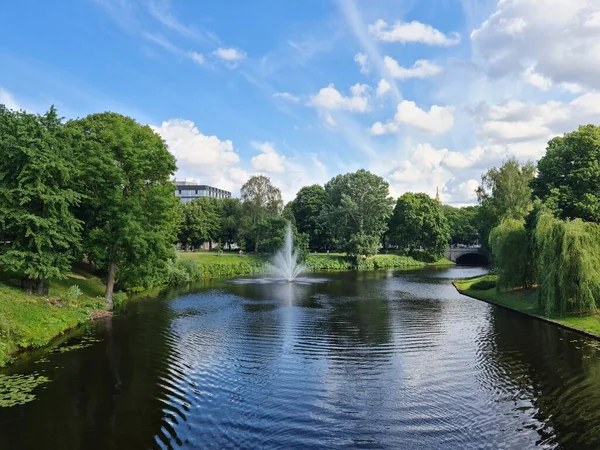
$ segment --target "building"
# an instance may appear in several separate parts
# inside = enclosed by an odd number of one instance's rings
[[[196,184],[192,182],[182,181],[175,181],[176,188],[175,195],[181,199],[183,203],[189,202],[196,198],[206,197],[220,199],[227,198],[231,198],[231,192],[220,189],[210,186]]]

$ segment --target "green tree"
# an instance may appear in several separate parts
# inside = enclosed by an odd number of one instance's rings
[[[247,248],[254,248],[254,252],[258,252],[264,228],[261,224],[268,216],[281,214],[283,207],[283,203],[281,191],[272,184],[270,178],[263,175],[252,176],[241,188],[242,212],[241,228],[240,231],[246,243]]]
[[[479,236],[484,251],[489,251],[489,232],[504,219],[511,219],[522,220],[526,218],[532,207],[532,190],[530,185],[535,176],[536,168],[534,164],[530,162],[521,165],[516,158],[510,158],[499,168],[494,167],[486,172],[482,177],[482,183],[477,192],[480,207],[478,212]]]
[[[222,209],[219,200],[213,199],[206,197],[202,197],[183,204],[183,219],[179,230],[178,237],[179,241],[187,250],[188,246],[197,247],[206,242],[212,242],[218,240],[221,226],[221,219]]]
[[[239,223],[241,219],[242,209],[240,200],[236,198],[225,198],[220,201],[221,210],[220,215],[221,219],[219,233],[219,241],[224,247],[227,246],[231,251],[231,245],[239,240],[238,231]]]
[[[75,218],[74,209],[81,198],[72,187],[73,160],[67,132],[54,107],[42,116],[19,111],[11,111],[0,104],[0,147],[2,154],[0,161],[0,228],[2,232],[2,240],[9,243],[1,257],[3,269],[23,273],[24,288],[29,292],[45,293],[49,278],[64,278],[70,269],[75,250],[80,244],[81,223]]]
[[[349,255],[360,256],[367,256],[376,254],[383,235],[387,229],[387,223],[392,211],[393,200],[389,196],[389,185],[384,179],[365,170],[362,169],[356,172],[336,176],[325,185],[325,189],[327,196],[327,203],[321,214],[321,219],[325,225],[332,233],[335,239]]]
[[[174,257],[174,245],[180,220],[180,200],[173,195],[175,187],[170,180],[176,169],[175,158],[170,154],[164,141],[150,127],[140,125],[135,120],[115,113],[107,112],[68,122],[74,137],[75,159],[78,163],[78,190],[86,195],[79,210],[79,216],[85,223],[85,251],[88,257],[96,266],[107,270],[106,303],[108,309],[112,309],[112,296],[116,278],[127,287],[148,286],[158,281],[169,259]]]
[[[405,193],[398,199],[389,223],[390,239],[402,248],[407,248],[410,254],[415,254],[415,250],[423,250],[427,258],[432,261],[436,260],[443,256],[450,239],[450,233],[447,219],[436,201],[424,193]]]
[[[312,249],[321,249],[325,247],[328,240],[327,231],[320,219],[320,215],[324,208],[327,202],[327,194],[325,190],[322,186],[316,184],[301,188],[297,194],[292,206],[293,211],[298,232],[308,235],[309,241],[309,247]]]
[[[529,247],[529,241],[524,221],[508,218],[503,220],[500,224],[491,230],[489,237],[489,243],[492,253],[496,270],[498,274],[497,289],[510,289],[518,287],[523,287],[527,288],[530,284],[532,278],[531,267],[531,253]]]
[[[580,126],[578,130],[553,139],[549,143],[545,154],[538,163],[538,176],[533,182],[534,194],[554,207],[559,218],[568,219],[580,218],[586,221],[600,223],[600,127],[592,125]]]
[[[461,244],[470,245],[478,243],[478,214],[479,206],[470,206],[459,208],[453,207],[449,205],[441,205],[442,210],[448,222],[450,231],[451,241],[454,244]]]

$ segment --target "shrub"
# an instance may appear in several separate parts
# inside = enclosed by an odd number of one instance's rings
[[[483,279],[472,284],[470,288],[470,289],[475,290],[479,290],[479,291],[491,289],[496,287],[496,281],[489,279]]]
[[[124,292],[121,291],[113,293],[113,303],[114,307],[118,309],[121,308],[127,299],[127,294]]]
[[[196,281],[202,278],[202,272],[200,268],[196,262],[192,260],[180,260],[176,262],[176,267],[184,271],[188,274],[189,281]]]
[[[63,301],[67,304],[72,304],[76,302],[83,294],[79,286],[77,285],[72,285],[63,297]]]

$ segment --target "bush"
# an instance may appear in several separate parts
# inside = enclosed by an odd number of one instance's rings
[[[68,290],[64,296],[62,300],[67,304],[71,304],[75,303],[78,299],[83,294],[79,286],[77,285],[72,285]]]
[[[176,262],[176,266],[187,273],[190,281],[196,281],[202,278],[202,272],[200,268],[196,262],[192,260],[180,260]]]
[[[496,281],[489,279],[485,279],[478,281],[471,285],[469,289],[476,290],[480,290],[478,291],[493,289],[491,288],[496,288]]]
[[[116,309],[117,309],[121,308],[127,299],[127,294],[124,292],[121,291],[113,293],[113,304]]]

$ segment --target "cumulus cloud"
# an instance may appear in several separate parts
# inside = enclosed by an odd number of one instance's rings
[[[567,83],[580,85],[592,89],[600,89],[600,18],[600,3],[596,0],[547,0],[541,8],[539,0],[513,0],[498,2],[494,13],[470,34],[476,58],[491,76],[498,77],[514,74],[520,74],[534,66],[537,77],[532,78],[535,83],[547,86],[549,82],[556,84]]]
[[[429,25],[417,21],[407,22],[398,21],[391,25],[380,19],[368,27],[369,32],[377,39],[381,41],[391,42],[412,43],[421,43],[429,45],[444,46],[451,46],[460,43],[460,35],[456,33],[445,34]]]
[[[402,67],[395,59],[389,56],[384,56],[383,60],[384,66],[390,76],[397,79],[426,78],[435,76],[439,74],[443,71],[442,67],[428,60],[418,60],[409,68]]]
[[[14,96],[9,92],[5,90],[2,88],[0,88],[0,104],[2,104],[7,107],[6,108],[14,110],[19,110],[23,108],[18,104],[18,103]]]
[[[205,60],[203,55],[194,51],[190,52],[189,51],[188,55],[190,59],[198,64],[204,64]]]
[[[391,91],[391,87],[390,83],[386,80],[385,79],[381,79],[378,84],[377,86],[376,93],[377,97],[381,97],[385,95]]]
[[[360,67],[360,72],[364,74],[365,74],[369,73],[370,69],[368,57],[366,54],[362,53],[358,53],[354,56],[354,60]]]
[[[241,60],[246,57],[246,53],[240,50],[233,48],[219,48],[213,52],[213,55],[225,61],[232,62],[236,62]]]
[[[282,173],[286,170],[285,166],[286,160],[285,156],[281,155],[275,148],[273,143],[267,142],[258,142],[252,141],[251,146],[256,150],[260,151],[260,155],[254,156],[251,160],[251,164],[254,169],[260,172],[265,172],[269,174],[276,173]]]
[[[350,88],[351,96],[345,96],[337,90],[333,84],[321,89],[318,93],[310,97],[307,105],[328,110],[344,110],[352,112],[368,112],[371,108],[369,101],[369,86],[359,83]]]
[[[231,140],[222,140],[215,136],[208,136],[201,133],[192,121],[181,119],[170,119],[157,126],[150,127],[163,138],[167,144],[171,153],[176,157],[179,170],[178,176],[197,180],[204,183],[218,186],[224,189],[238,189],[245,180],[247,174],[239,168],[240,158],[235,151]]]
[[[377,122],[371,126],[371,133],[375,135],[379,135],[396,132],[402,124],[432,134],[442,134],[450,130],[454,124],[453,107],[448,106],[444,107],[436,105],[432,105],[428,111],[422,109],[417,106],[415,102],[406,100],[399,103],[394,118],[386,123]]]
[[[290,93],[286,92],[278,92],[274,94],[273,93],[273,97],[293,103],[298,103],[300,100],[300,98]]]

